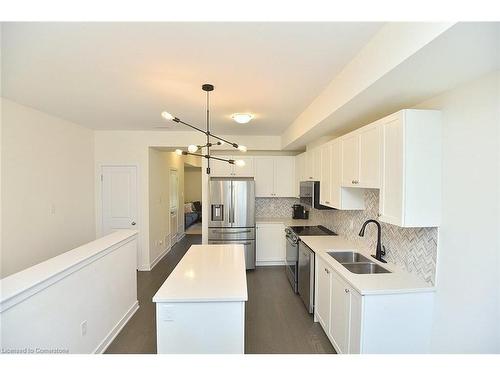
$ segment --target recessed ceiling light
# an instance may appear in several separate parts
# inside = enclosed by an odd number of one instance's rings
[[[249,122],[249,121],[253,119],[254,116],[252,114],[248,113],[235,113],[231,116],[234,121],[240,124],[244,124]]]

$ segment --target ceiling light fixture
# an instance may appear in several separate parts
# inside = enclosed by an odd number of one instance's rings
[[[235,113],[231,116],[234,121],[240,124],[245,124],[252,120],[254,116],[252,114],[248,113]]]
[[[230,164],[234,164],[242,168],[245,164],[244,160],[240,160],[226,159],[213,156],[210,153],[210,147],[217,145],[222,145],[226,143],[230,144],[233,147],[243,152],[247,151],[246,147],[227,140],[210,132],[210,122],[209,99],[209,93],[214,90],[214,86],[211,84],[203,84],[201,89],[207,93],[207,105],[206,126],[206,130],[201,129],[185,122],[165,111],[160,114],[166,120],[180,123],[189,127],[206,135],[206,145],[195,145],[193,144],[188,146],[188,151],[184,151],[179,149],[175,150],[176,155],[192,155],[205,158],[207,159],[207,166],[206,173],[210,175],[210,160],[213,159],[229,163]],[[206,147],[206,153],[195,153],[199,149],[201,150]],[[219,140],[215,143],[211,143],[211,137]],[[248,120],[243,122],[248,122],[254,116],[247,114],[243,114],[251,116]]]

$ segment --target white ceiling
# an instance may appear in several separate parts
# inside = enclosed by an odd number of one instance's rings
[[[205,95],[201,88],[202,83],[213,83],[216,88],[211,98],[213,130],[223,134],[251,134],[280,135],[380,28],[382,23],[3,23],[2,28],[2,96],[93,129],[152,129],[163,124],[159,114],[166,109],[184,120],[203,127],[205,119]],[[249,125],[238,125],[230,119],[231,112],[253,112],[256,117]]]

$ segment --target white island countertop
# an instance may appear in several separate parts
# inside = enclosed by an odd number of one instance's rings
[[[341,236],[300,236],[301,240],[322,259],[350,284],[362,295],[375,294],[410,293],[429,292],[435,291],[434,287],[419,278],[415,275],[408,272],[396,265],[391,263],[383,263],[376,260],[369,254],[361,250],[350,241]],[[353,273],[348,270],[340,263],[328,254],[328,252],[340,252],[342,251],[354,251],[360,253],[376,263],[392,272],[390,273],[368,274],[359,274]]]
[[[197,302],[220,301],[248,301],[244,249],[243,245],[226,245],[192,245],[161,287],[153,297],[153,302],[157,303],[166,302]]]

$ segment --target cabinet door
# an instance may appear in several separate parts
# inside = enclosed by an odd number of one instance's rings
[[[269,265],[284,264],[285,258],[286,246],[284,229],[284,225],[281,223],[260,223],[256,225],[256,261],[258,265]]]
[[[318,181],[320,180],[321,170],[321,150],[319,147],[312,150],[313,154],[313,167],[312,165],[313,180]]]
[[[299,197],[300,187],[300,183],[301,181],[305,181],[305,176],[304,178],[305,173],[306,155],[306,153],[303,153],[296,156],[295,157],[295,173],[296,177],[295,188],[295,196]]]
[[[254,159],[255,167],[255,197],[274,197],[274,159],[271,157],[257,157]]]
[[[308,150],[306,153],[306,160],[304,172],[304,180],[314,180],[314,154],[313,150]]]
[[[351,301],[350,286],[343,281],[337,274],[333,273],[331,283],[331,289],[330,334],[340,354],[349,352],[349,339],[350,317],[350,307]]]
[[[316,263],[316,289],[315,314],[327,334],[329,334],[330,328],[330,317],[331,285],[332,271],[328,265],[319,257],[316,257],[317,262]]]
[[[295,161],[293,156],[278,156],[274,158],[274,196],[279,197],[295,197]],[[256,174],[258,171],[257,166],[256,168]]]
[[[359,186],[366,188],[380,188],[381,151],[381,126],[373,126],[361,131],[359,135],[359,151],[360,155],[359,168]]]
[[[324,205],[330,206],[332,204],[331,193],[331,166],[332,162],[331,157],[331,150],[332,148],[330,143],[329,143],[321,147],[321,159],[320,182],[320,203]]]
[[[359,182],[359,138],[358,134],[355,134],[342,139],[342,186],[350,187],[351,186],[358,186]]]
[[[234,165],[230,164],[226,162],[215,160],[211,160],[210,163],[210,175],[213,177],[231,177],[233,174],[234,169]],[[234,158],[232,156],[222,155],[215,155],[218,157],[225,159],[230,159]]]
[[[341,181],[342,163],[341,142],[337,140],[331,143],[331,159],[330,186],[331,192],[330,196],[331,206],[335,208],[342,209],[341,202]]]
[[[383,156],[382,179],[382,184],[380,204],[380,220],[396,225],[401,226],[403,221],[402,214],[403,216],[403,123],[398,118],[393,120],[383,125]]]
[[[254,177],[254,159],[255,158],[246,156],[235,155],[231,157],[235,160],[242,159],[245,163],[245,165],[241,167],[235,165],[234,168],[233,176],[242,177]]]

